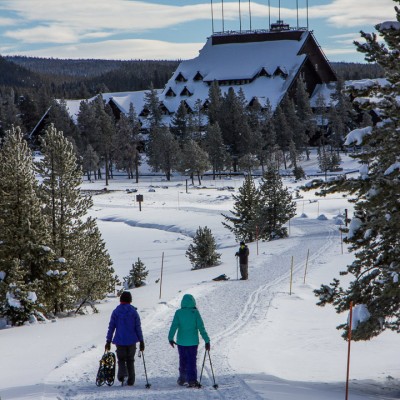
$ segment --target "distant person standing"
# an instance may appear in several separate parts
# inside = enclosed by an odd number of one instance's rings
[[[247,246],[243,240],[242,242],[241,240],[239,249],[234,256],[239,257],[240,270],[241,276],[240,280],[247,280],[248,278],[248,262],[249,250]]]
[[[126,382],[128,386],[134,385],[135,379],[134,358],[136,351],[136,343],[140,341],[140,351],[144,351],[145,347],[141,326],[140,318],[136,308],[131,305],[132,300],[132,296],[130,292],[126,291],[121,294],[120,299],[120,304],[113,311],[110,319],[106,341],[105,350],[109,351],[111,347],[111,342],[115,344],[117,348],[118,372],[117,377],[123,386]]]
[[[199,340],[199,332],[205,343],[205,347],[206,351],[210,351],[210,340],[205,328],[201,315],[196,306],[195,298],[189,294],[185,294],[182,299],[180,309],[176,311],[170,328],[168,338],[169,342],[172,347],[177,344],[179,355],[179,377],[177,383],[182,386],[187,382],[189,387],[195,388],[200,386],[197,380],[197,368],[196,363]],[[173,340],[177,331],[177,337],[176,342]]]

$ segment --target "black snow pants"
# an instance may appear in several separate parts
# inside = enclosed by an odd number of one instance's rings
[[[117,345],[117,351],[116,349],[118,364],[118,369],[117,377],[120,382],[122,382],[126,376],[128,385],[133,385],[135,382],[134,358],[136,350],[136,344],[128,346],[123,346]]]

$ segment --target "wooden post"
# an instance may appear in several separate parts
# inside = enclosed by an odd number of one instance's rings
[[[341,243],[341,254],[343,254],[343,236],[342,231],[340,228]]]
[[[256,227],[256,238],[257,252],[257,256],[259,255],[259,251],[258,240],[258,233],[259,235],[258,224]]]
[[[307,267],[308,267],[309,254],[310,250],[308,249],[306,261],[305,267],[304,276],[303,284],[305,284],[306,280]]]
[[[186,178],[186,193],[188,193],[188,181]]]
[[[290,218],[288,222],[289,226],[289,237],[291,234],[291,227]]]
[[[290,281],[290,296],[292,293],[292,282],[293,272],[294,256],[292,256],[291,263]]]
[[[353,303],[351,300],[350,305],[349,325],[348,334],[348,348],[347,365],[346,384],[346,394],[345,399],[348,400],[349,379],[350,363],[351,340],[352,332],[352,325],[353,307]]]
[[[160,290],[159,299],[161,299],[162,291],[162,286],[163,270],[164,254],[164,252],[162,252],[162,259],[161,268],[160,285]]]

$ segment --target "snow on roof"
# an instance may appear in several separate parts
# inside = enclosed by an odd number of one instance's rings
[[[264,106],[268,97],[273,109],[278,105],[295,77],[307,56],[299,53],[310,32],[304,32],[299,40],[284,40],[238,43],[230,43],[213,45],[211,36],[207,41],[205,45],[200,51],[198,57],[182,62],[168,82],[160,98],[169,111],[175,112],[182,100],[186,100],[189,106],[193,105],[199,99],[204,103],[208,96],[209,83],[215,80],[219,82],[223,95],[231,86],[237,93],[241,87],[248,103],[256,96]],[[189,97],[180,95],[185,86],[193,94]],[[175,97],[165,95],[170,88],[175,92]],[[256,76],[264,69],[269,76]],[[194,80],[199,72],[204,80]],[[274,73],[279,70],[286,74],[286,77]]]
[[[332,96],[336,90],[336,82],[317,84],[310,98],[311,107],[315,108],[317,107],[318,99],[322,96],[327,107],[331,104],[335,104],[335,102],[332,102]],[[390,84],[386,78],[379,78],[375,79],[349,80],[344,82],[344,86],[346,90],[366,90],[374,86],[380,87],[384,87]],[[356,101],[362,98],[358,98],[354,100]],[[370,102],[371,98],[368,98]]]
[[[331,99],[332,94],[334,94],[336,90],[336,82],[333,82],[329,83],[317,84],[310,98],[310,104],[312,108],[314,108],[318,107],[318,103],[322,98],[327,108],[332,102],[332,97]]]
[[[134,107],[137,114],[141,112],[143,108],[145,95],[146,91],[136,91],[134,92],[125,92],[103,93],[102,96],[105,102],[108,103],[112,99],[119,109],[124,113],[128,113],[131,102]],[[65,100],[67,109],[71,117],[76,124],[77,120],[77,117],[79,113],[80,105],[82,101],[86,101],[91,102],[96,99],[97,95],[87,99],[69,100]],[[159,94],[163,91],[159,89],[155,91]]]

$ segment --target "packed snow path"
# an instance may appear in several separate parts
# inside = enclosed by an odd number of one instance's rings
[[[260,254],[257,258],[255,244],[251,248],[251,257],[248,281],[236,281],[236,266],[233,265],[230,272],[231,280],[220,282],[203,282],[190,290],[196,299],[211,339],[211,355],[219,389],[212,389],[213,382],[210,368],[207,360],[202,382],[205,386],[200,390],[191,390],[190,397],[196,399],[226,399],[237,400],[266,398],[260,396],[245,380],[236,374],[229,361],[229,351],[236,342],[236,337],[267,319],[268,310],[276,292],[283,290],[289,292],[289,279],[292,254],[297,257],[294,266],[295,279],[302,275],[307,249],[310,250],[309,266],[314,269],[316,261],[328,255],[334,240],[338,240],[337,228],[333,223],[297,218],[292,221],[291,234],[290,238],[279,241],[260,244]],[[169,302],[159,304],[155,312],[141,318],[146,340],[145,358],[149,381],[153,386],[148,390],[144,388],[145,382],[142,360],[136,357],[136,384],[134,388],[114,386],[97,388],[94,384],[98,363],[99,349],[93,349],[71,360],[48,376],[44,397],[58,391],[57,398],[67,400],[100,399],[188,399],[188,389],[176,385],[178,359],[177,351],[170,348],[167,339],[168,328],[174,311],[179,305],[183,292]],[[198,367],[200,372],[204,349],[202,343],[199,348]]]

